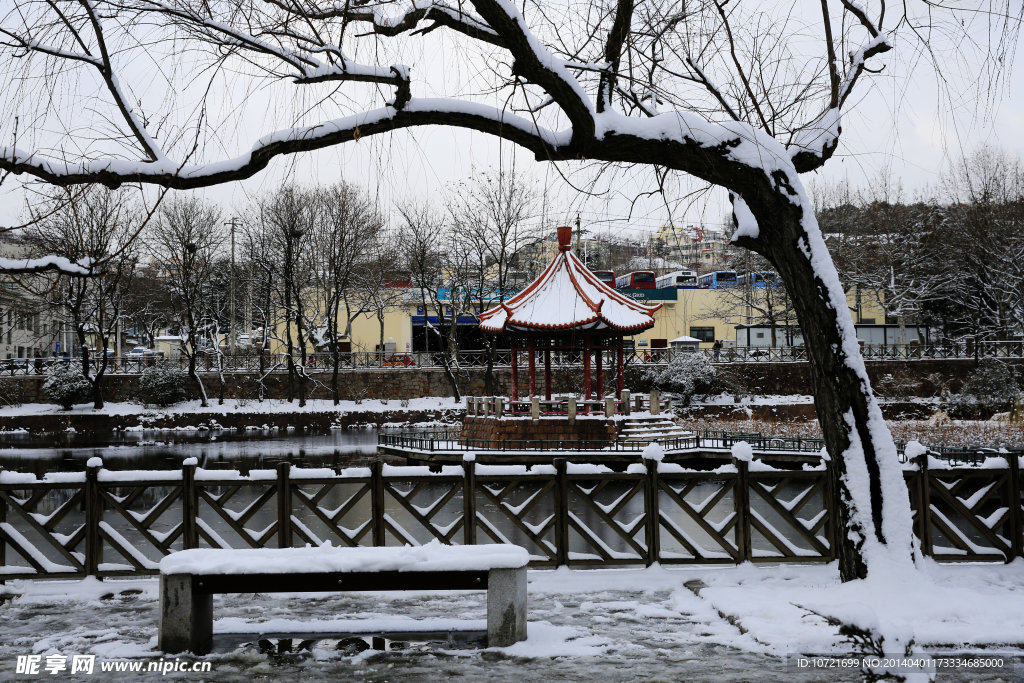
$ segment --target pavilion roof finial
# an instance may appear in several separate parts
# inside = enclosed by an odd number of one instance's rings
[[[572,226],[559,226],[557,229],[557,235],[559,246],[559,251],[569,251],[571,248]]]

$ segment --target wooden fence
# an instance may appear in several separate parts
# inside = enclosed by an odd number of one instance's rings
[[[767,562],[825,562],[834,558],[835,528],[828,465],[795,471],[735,460],[713,471],[690,470],[676,464],[647,461],[616,473],[601,465],[575,465],[558,458],[549,465],[522,466],[465,464],[440,467],[393,467],[377,462],[368,468],[302,469],[283,462],[274,470],[203,470],[191,464],[169,471],[111,471],[92,465],[84,472],[35,475],[0,470],[0,579],[155,575],[160,557],[181,548],[319,545],[329,542],[341,546],[419,544],[435,540],[445,544],[514,543],[529,549],[534,567]],[[941,561],[1009,561],[1023,554],[1019,457],[991,457],[980,467],[952,467],[926,455],[903,467],[914,511],[915,530],[925,553]]]

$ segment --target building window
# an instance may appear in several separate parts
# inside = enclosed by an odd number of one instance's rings
[[[872,325],[876,324],[876,322],[875,318],[862,318],[860,324],[868,325]]]
[[[756,338],[761,339],[762,339],[765,337],[765,333],[761,332],[757,332],[759,333],[756,333]]]
[[[703,342],[715,342],[715,327],[690,327],[689,336],[697,339]]]

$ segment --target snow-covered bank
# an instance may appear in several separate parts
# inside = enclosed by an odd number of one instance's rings
[[[450,398],[421,398],[399,401],[372,400],[342,401],[336,407],[331,400],[310,400],[304,407],[282,400],[251,401],[228,399],[222,406],[213,401],[205,408],[197,401],[188,401],[164,408],[149,407],[134,403],[109,403],[99,411],[86,403],[66,412],[57,405],[36,403],[0,407],[0,431],[69,432],[109,433],[115,431],[139,431],[147,429],[189,431],[221,428],[226,429],[295,428],[326,429],[369,425],[392,426],[443,424],[459,421],[464,413],[465,402],[457,403]]]
[[[341,401],[337,406],[330,400],[308,400],[304,407],[299,407],[298,401],[289,402],[284,400],[270,399],[262,401],[226,399],[223,405],[218,405],[216,399],[210,399],[208,407],[202,407],[199,401],[188,401],[162,408],[145,406],[137,403],[107,403],[104,408],[97,410],[90,404],[81,404],[68,411],[55,404],[29,403],[13,406],[0,406],[0,417],[43,415],[106,415],[111,416],[146,415],[155,417],[177,415],[212,415],[244,414],[317,413],[329,412],[346,413],[374,413],[398,411],[414,412],[419,411],[464,409],[466,401],[456,402],[450,397],[428,397],[400,401],[368,399],[360,401]]]
[[[1008,565],[940,565],[927,560],[920,573],[841,584],[835,565],[712,567],[529,571],[531,640],[503,650],[516,658],[571,657],[605,657],[610,666],[617,656],[692,659],[694,648],[709,647],[764,657],[766,665],[781,666],[787,654],[850,652],[850,648],[834,627],[808,612],[869,614],[895,628],[912,630],[919,646],[930,652],[993,651],[1024,655],[1024,559]],[[73,582],[14,582],[0,591],[18,595],[0,608],[0,661],[11,662],[13,653],[94,653],[102,656],[141,657],[155,654],[158,583],[155,579],[87,581]],[[416,631],[477,628],[486,610],[482,593],[463,591],[261,595],[218,598],[215,607],[215,633],[228,634]],[[236,650],[210,656],[225,663],[241,656]],[[476,656],[480,651],[463,651],[461,655]]]

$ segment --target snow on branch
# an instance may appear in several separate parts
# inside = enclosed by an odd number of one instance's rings
[[[48,271],[54,271],[73,276],[92,276],[97,274],[94,268],[95,260],[87,257],[73,262],[68,258],[51,255],[32,259],[22,259],[0,258],[0,273],[9,274],[19,274],[38,273]]]
[[[26,173],[60,186],[97,182],[112,188],[133,180],[175,189],[193,189],[251,177],[265,168],[272,159],[280,155],[315,150],[356,140],[361,137],[404,128],[427,125],[442,125],[472,129],[501,137],[529,149],[538,155],[560,157],[557,150],[567,144],[570,133],[557,133],[540,127],[534,122],[492,106],[452,99],[418,98],[410,100],[402,110],[389,106],[308,126],[284,129],[260,138],[249,152],[231,159],[206,164],[188,165],[164,159],[152,163],[110,158],[78,162],[70,162],[44,157],[11,146],[0,146],[0,168],[17,174]]]

